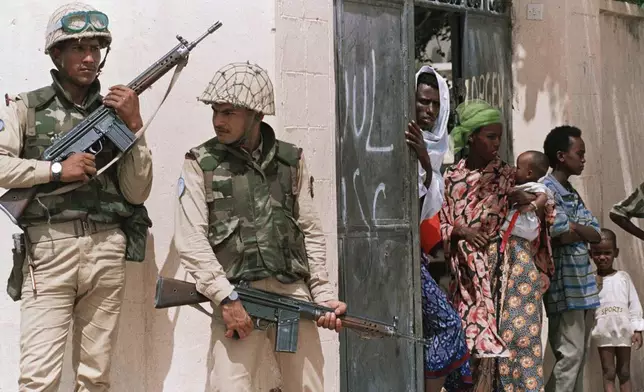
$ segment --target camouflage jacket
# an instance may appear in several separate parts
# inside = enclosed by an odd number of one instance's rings
[[[273,276],[285,284],[310,277],[303,230],[298,226],[298,204],[295,197],[297,190],[297,172],[302,150],[295,146],[276,139],[273,130],[266,124],[262,122],[262,152],[258,160],[254,160],[248,152],[219,143],[216,137],[189,151],[189,155],[195,159],[203,171],[209,214],[208,239],[230,282],[236,282],[241,280],[252,281]]]
[[[53,83],[49,86],[33,91],[21,94],[14,99],[24,102],[27,109],[27,115],[20,158],[27,160],[38,160],[44,151],[54,140],[70,130],[101,104],[100,85],[97,80],[92,86],[83,105],[74,104],[69,95],[58,82],[56,71],[52,71]],[[127,201],[120,192],[116,165],[77,190],[60,195],[42,196],[32,202],[24,212],[20,223],[27,226],[47,222],[67,221],[73,219],[86,218],[97,222],[110,223],[117,223],[133,214],[134,206]],[[97,167],[101,167],[114,157],[115,152],[109,143],[104,143],[102,151],[96,156]],[[53,191],[62,184],[46,183],[42,187],[40,192],[45,194]]]

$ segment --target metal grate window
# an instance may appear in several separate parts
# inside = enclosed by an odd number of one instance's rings
[[[429,4],[434,3],[438,5],[447,5],[462,8],[472,9],[499,14],[503,14],[509,11],[511,0],[423,0],[421,1],[416,1],[417,4],[422,3]],[[637,0],[640,1],[644,1],[644,0]]]
[[[617,0],[615,1],[620,1],[628,3],[636,4],[640,6],[640,7],[644,7],[644,0]]]

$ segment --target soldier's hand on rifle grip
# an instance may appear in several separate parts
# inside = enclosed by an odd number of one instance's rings
[[[251,334],[254,328],[252,321],[242,304],[241,300],[235,300],[221,305],[222,317],[226,327],[226,331],[225,336],[228,338],[233,338],[235,331],[238,333],[240,339],[243,339]]]
[[[89,153],[77,153],[70,156],[62,162],[62,168],[60,180],[66,183],[81,181],[84,182],[88,182],[91,176],[95,175],[97,171],[95,161],[95,156]]]
[[[117,85],[110,88],[110,92],[103,98],[103,104],[114,109],[119,117],[127,126],[131,131],[136,132],[140,130],[143,126],[143,122],[140,113],[139,99],[137,94],[131,89],[122,85]]]
[[[344,302],[332,300],[323,303],[320,305],[330,308],[335,309],[334,313],[329,312],[324,315],[318,319],[317,324],[320,328],[321,327],[339,332],[342,328],[342,321],[338,316],[342,315],[346,312],[347,306]]]

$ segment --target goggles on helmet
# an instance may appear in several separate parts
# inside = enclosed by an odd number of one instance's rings
[[[94,31],[101,32],[107,30],[109,22],[107,15],[99,11],[78,11],[63,16],[59,22],[53,25],[50,32],[60,29],[67,33],[80,33],[92,27]]]

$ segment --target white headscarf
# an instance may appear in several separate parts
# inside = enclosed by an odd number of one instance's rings
[[[429,189],[424,186],[425,171],[419,163],[419,174],[418,178],[419,188],[419,198],[426,194],[421,212],[421,221],[433,217],[441,209],[444,199],[444,181],[440,171],[444,156],[448,149],[448,135],[447,128],[450,106],[449,93],[449,89],[444,78],[437,73],[432,67],[426,65],[421,68],[416,75],[416,88],[417,88],[419,76],[424,73],[431,73],[435,75],[439,86],[440,107],[439,114],[435,122],[432,130],[423,130],[423,137],[426,148],[429,154],[433,175]]]

